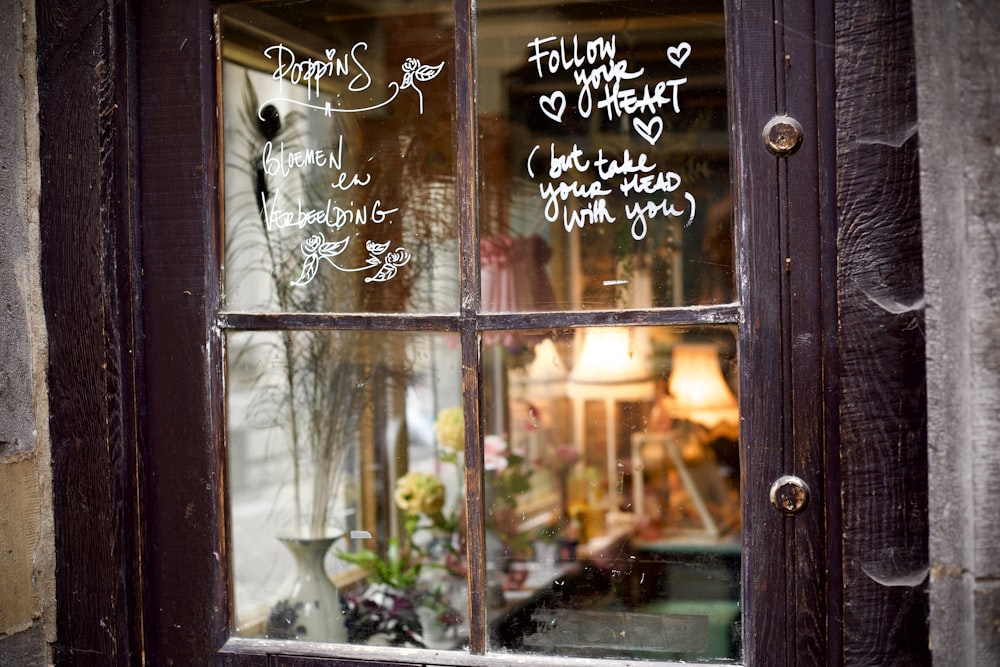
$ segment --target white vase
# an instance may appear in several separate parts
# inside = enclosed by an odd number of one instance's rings
[[[422,633],[421,637],[425,647],[433,649],[445,649],[454,648],[457,642],[451,627],[441,620],[439,611],[428,607],[418,607],[417,613],[421,623]]]
[[[267,638],[304,640],[333,643],[347,643],[347,632],[339,592],[326,573],[324,562],[325,555],[338,537],[310,538],[279,537],[279,539],[289,551],[295,561],[293,575],[284,591],[271,608],[266,626]]]

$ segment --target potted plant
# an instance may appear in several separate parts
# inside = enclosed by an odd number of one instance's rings
[[[363,569],[368,576],[360,592],[347,594],[347,627],[351,642],[380,641],[389,644],[440,647],[452,644],[456,638],[454,631],[462,621],[462,615],[451,603],[451,591],[445,580],[432,575],[447,570],[448,557],[454,553],[454,539],[457,527],[457,513],[445,511],[446,495],[445,486],[437,476],[426,472],[412,471],[397,479],[393,496],[396,505],[404,515],[404,539],[390,538],[388,548],[384,554],[369,549],[337,553],[340,558]],[[420,532],[427,532],[424,540],[416,539]]]

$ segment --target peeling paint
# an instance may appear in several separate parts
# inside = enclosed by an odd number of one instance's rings
[[[908,572],[900,573],[878,573],[873,571],[877,567],[873,565],[862,565],[860,569],[871,579],[882,586],[891,587],[908,587],[910,588],[918,586],[926,580],[929,573],[929,566],[925,566]]]
[[[907,126],[899,128],[896,131],[881,135],[875,136],[870,135],[857,138],[858,145],[883,145],[895,148],[900,148],[912,138],[917,135],[919,123],[915,122]]]
[[[910,302],[904,302],[886,294],[876,294],[869,291],[861,290],[870,301],[884,310],[892,314],[900,314],[915,311],[922,311],[925,306],[925,299],[923,295]]]

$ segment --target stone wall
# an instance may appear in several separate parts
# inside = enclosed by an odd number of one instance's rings
[[[1000,665],[1000,499],[1000,308],[1000,49],[1000,10],[994,0],[970,0],[962,3],[914,0],[917,58],[918,102],[925,269],[927,341],[931,597],[931,640],[935,666]]]
[[[51,498],[52,492],[47,431],[46,340],[38,271],[38,201],[39,197],[37,88],[35,77],[35,28],[33,3],[29,0],[0,0],[0,78],[0,179],[0,551],[0,664],[30,667],[48,664],[48,645],[55,640],[54,601],[54,554]]]

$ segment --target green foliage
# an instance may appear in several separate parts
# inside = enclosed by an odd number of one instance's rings
[[[340,559],[359,567],[367,573],[371,581],[388,585],[401,590],[407,590],[415,587],[423,565],[422,555],[414,549],[402,546],[398,538],[393,537],[389,539],[385,557],[372,550],[364,549],[354,552],[341,552],[337,554]]]

